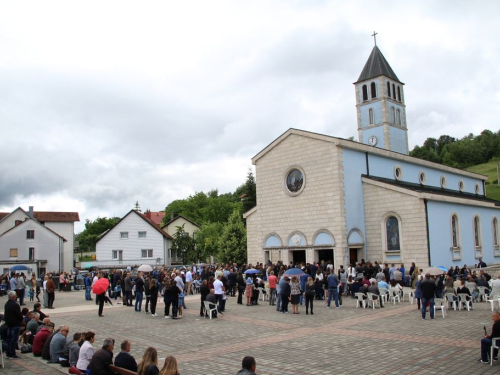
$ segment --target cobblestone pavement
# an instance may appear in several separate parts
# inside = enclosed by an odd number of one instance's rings
[[[157,349],[160,357],[160,369],[166,355],[174,355],[178,360],[181,374],[235,374],[241,367],[241,359],[246,355],[253,355],[257,361],[257,374],[420,374],[500,374],[500,363],[494,363],[493,367],[476,361],[480,356],[479,341],[483,334],[483,324],[490,331],[492,323],[490,305],[485,303],[477,303],[473,311],[449,311],[444,319],[438,310],[435,320],[422,320],[417,308],[406,300],[400,304],[387,304],[384,309],[368,309],[356,308],[355,300],[345,297],[342,309],[326,308],[324,301],[315,301],[314,315],[306,315],[302,305],[299,315],[277,313],[274,307],[263,301],[257,306],[237,305],[236,298],[228,298],[225,314],[217,319],[205,319],[199,316],[199,295],[186,297],[187,308],[181,320],[163,319],[163,302],[158,303],[158,317],[135,312],[133,308],[117,304],[105,307],[104,317],[98,318],[96,303],[84,300],[84,291],[56,293],[55,310],[45,310],[57,325],[66,324],[70,326],[70,335],[78,331],[93,330],[96,334],[96,349],[107,336],[116,339],[115,356],[119,351],[119,343],[126,338],[132,342],[131,354],[139,361],[145,348],[150,345]],[[21,360],[5,360],[5,369],[1,372],[9,374],[55,374],[68,371],[57,365],[50,365],[30,354],[20,354]],[[0,304],[7,300],[1,297]],[[28,308],[34,304],[28,301]]]

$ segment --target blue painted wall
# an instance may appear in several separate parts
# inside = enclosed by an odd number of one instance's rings
[[[429,236],[431,251],[431,263],[434,267],[439,265],[447,267],[466,264],[471,267],[479,261],[475,258],[474,245],[473,218],[475,215],[479,215],[482,237],[482,249],[483,259],[487,264],[496,263],[500,261],[499,257],[494,257],[492,222],[494,216],[500,219],[500,209],[477,207],[440,202],[428,201]],[[462,252],[462,260],[452,261],[451,246],[451,214],[457,213],[459,220],[460,233]]]
[[[406,131],[404,130],[392,127],[389,127],[390,138],[391,146],[391,151],[400,152],[398,153],[408,154],[408,151],[406,145]]]
[[[351,229],[356,228],[362,232],[364,237],[366,237],[364,217],[364,210],[363,189],[361,181],[361,175],[367,173],[366,168],[365,153],[353,150],[346,149],[342,149],[342,156],[344,180],[344,191],[346,219],[346,237]]]
[[[377,155],[369,154],[369,161],[370,174],[375,176],[394,179],[394,167],[397,165],[401,167],[403,175],[401,180],[414,183],[419,183],[419,172],[425,172],[426,176],[426,181],[425,185],[437,187],[441,187],[441,176],[445,176],[447,181],[446,188],[452,190],[459,191],[459,180],[464,181],[464,192],[475,193],[475,183],[479,184],[481,195],[483,192],[482,180],[456,174],[452,172],[441,171],[428,167],[414,164]]]
[[[383,126],[378,126],[380,127],[376,127],[364,130],[362,136],[363,136],[362,143],[367,144],[368,144],[368,139],[372,136],[376,136],[378,140],[376,147],[380,148],[384,148],[385,146],[383,130]]]

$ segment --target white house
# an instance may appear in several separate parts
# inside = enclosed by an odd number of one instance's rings
[[[172,235],[177,231],[177,227],[181,227],[184,226],[184,231],[194,238],[195,233],[200,229],[200,226],[189,219],[181,215],[179,215],[174,218],[171,218],[166,224],[161,227],[164,231]],[[172,263],[177,264],[182,263],[182,258],[179,250],[179,254],[170,254]]]
[[[96,258],[98,259],[90,264],[101,267],[105,266],[114,267],[145,264],[156,265],[171,265],[169,253],[172,237],[144,215],[134,210],[130,210],[116,225],[101,236],[96,245]]]
[[[33,268],[35,272],[69,271],[73,266],[74,221],[79,221],[79,215],[75,212],[57,212],[35,211],[31,205],[28,212],[19,207],[10,213],[0,213],[0,263],[4,270],[15,264],[24,264]]]

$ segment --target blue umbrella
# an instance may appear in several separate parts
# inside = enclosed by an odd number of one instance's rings
[[[91,268],[92,266],[92,264],[88,263],[83,267],[86,268]]]
[[[305,275],[305,274],[301,269],[297,268],[292,268],[288,270],[284,273],[285,276],[292,277],[294,276],[299,277]]]
[[[244,272],[246,274],[257,274],[261,273],[261,271],[256,269],[249,269]]]
[[[445,272],[449,271],[448,270],[448,269],[442,266],[438,266],[436,267],[444,271]]]
[[[29,271],[30,269],[30,268],[24,265],[16,265],[10,268],[11,271],[23,271],[21,270]]]

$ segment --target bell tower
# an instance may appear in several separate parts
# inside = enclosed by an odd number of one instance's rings
[[[375,45],[355,85],[358,131],[359,142],[399,153],[409,154],[404,92],[403,88],[404,84],[397,77],[375,42]]]

